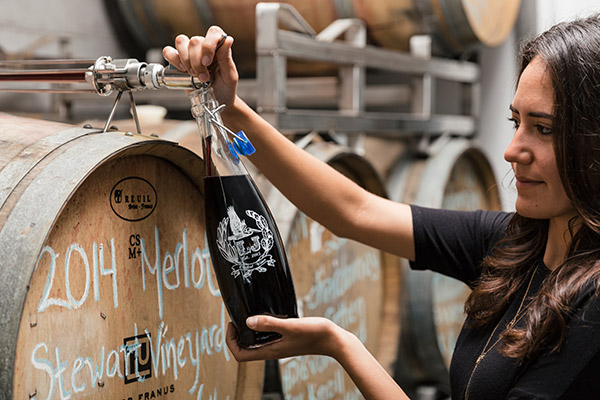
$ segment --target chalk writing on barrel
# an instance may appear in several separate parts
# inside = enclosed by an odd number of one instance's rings
[[[39,342],[34,347],[31,354],[31,363],[34,368],[45,373],[49,388],[46,396],[42,393],[38,393],[40,399],[51,399],[55,392],[63,399],[68,399],[74,394],[95,388],[102,378],[124,380],[124,372],[132,368],[128,363],[132,352],[139,351],[136,346],[121,345],[117,348],[109,349],[102,345],[97,354],[82,354],[72,359],[62,359],[60,346],[50,347],[44,342]],[[170,373],[176,383],[180,370],[190,366],[196,371],[193,385],[186,389],[190,394],[197,393],[200,400],[205,386],[200,380],[202,360],[207,357],[213,357],[221,354],[228,363],[231,359],[225,341],[226,324],[225,309],[222,304],[219,322],[196,330],[173,336],[168,335],[168,326],[163,321],[152,333],[148,329],[144,330],[148,339],[152,371],[153,376],[166,376]],[[134,322],[133,335],[138,336],[138,326]],[[137,380],[144,381],[144,377],[140,375]]]
[[[64,259],[64,274],[65,298],[51,297],[52,290],[56,287],[55,282],[58,262],[61,257],[60,253],[50,246],[44,246],[37,261],[35,269],[39,270],[43,262],[48,260],[49,266],[47,278],[37,310],[40,314],[52,306],[62,307],[70,310],[74,310],[82,307],[89,297],[90,287],[93,287],[94,299],[97,303],[100,299],[100,278],[108,275],[112,281],[112,293],[114,308],[118,308],[118,289],[117,278],[119,269],[117,264],[114,238],[110,238],[110,268],[106,268],[104,247],[102,243],[93,242],[91,246],[92,250],[92,260],[91,267],[88,254],[80,243],[73,243],[66,247]],[[181,285],[181,269],[183,269],[183,285],[187,288],[202,289],[206,283],[212,296],[220,298],[220,293],[212,276],[209,252],[205,246],[201,249],[197,246],[190,256],[186,229],[182,234],[182,241],[177,243],[173,252],[167,251],[161,256],[160,237],[158,227],[154,226],[155,237],[154,244],[155,256],[154,263],[150,264],[150,258],[147,253],[148,247],[144,238],[140,238],[141,252],[141,265],[143,290],[146,291],[146,271],[156,279],[157,295],[157,306],[160,318],[163,319],[163,290],[176,291]],[[79,258],[82,262],[78,263],[86,277],[80,297],[74,294],[71,287],[72,266],[74,258]]]

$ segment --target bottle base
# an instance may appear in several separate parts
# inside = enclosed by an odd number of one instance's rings
[[[241,348],[248,349],[254,349],[278,342],[282,339],[282,335],[274,332],[259,332],[263,335],[255,335],[251,343],[244,343],[237,341]]]
[[[256,344],[251,345],[247,347],[244,348],[248,349],[255,349],[263,347],[271,344],[276,343],[282,340],[282,338],[278,338],[267,342]]]

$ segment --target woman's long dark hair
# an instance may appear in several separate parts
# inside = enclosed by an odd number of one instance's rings
[[[526,358],[542,351],[554,351],[559,349],[565,337],[566,327],[575,307],[581,306],[581,295],[592,289],[597,289],[600,271],[600,14],[557,25],[524,45],[520,53],[520,76],[534,58],[539,57],[546,65],[554,90],[554,107],[552,128],[555,154],[559,173],[565,191],[577,215],[570,223],[571,242],[564,263],[550,273],[529,307],[523,328],[513,328],[504,332],[501,350],[507,357]],[[515,214],[509,224],[505,238],[499,242],[483,263],[484,272],[466,303],[466,311],[475,326],[498,323],[520,286],[528,283],[533,267],[539,263],[544,253],[548,230],[548,221],[528,218]]]

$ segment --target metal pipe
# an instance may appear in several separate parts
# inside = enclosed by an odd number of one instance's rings
[[[96,60],[94,59],[32,59],[28,60],[0,60],[0,68],[4,68],[13,67],[13,68],[26,66],[34,66],[38,68],[42,68],[45,66],[52,66],[61,65],[78,66],[84,68],[86,68],[94,64]]]
[[[92,94],[96,94],[95,90],[91,88],[86,89],[84,88],[77,89],[73,88],[32,88],[28,89],[20,88],[11,89],[7,88],[0,88],[0,93],[4,93],[8,92],[15,93],[49,93],[72,94],[85,94],[83,93]]]
[[[85,77],[86,71],[84,70],[42,70],[20,71],[0,71],[0,81],[7,82],[34,82],[57,83],[85,83],[86,81]]]
[[[54,60],[16,60],[0,61],[0,82],[34,82],[57,83],[86,83],[85,75],[89,67],[95,62],[92,60],[71,60],[58,59]]]

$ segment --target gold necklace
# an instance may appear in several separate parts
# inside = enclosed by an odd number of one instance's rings
[[[482,361],[487,354],[502,340],[501,334],[496,341],[488,348],[491,340],[499,326],[501,322],[500,320],[494,328],[487,341],[481,353],[476,360],[475,365],[470,375],[465,391],[465,395],[464,399],[468,400],[469,391],[471,382],[475,372]],[[512,329],[523,317],[526,313],[527,307],[523,308],[523,314],[519,315],[523,306],[524,302],[527,297],[529,291],[534,277],[535,277],[538,267],[537,265],[528,284],[526,291],[523,297],[515,315],[512,319],[507,325],[506,330]]]

